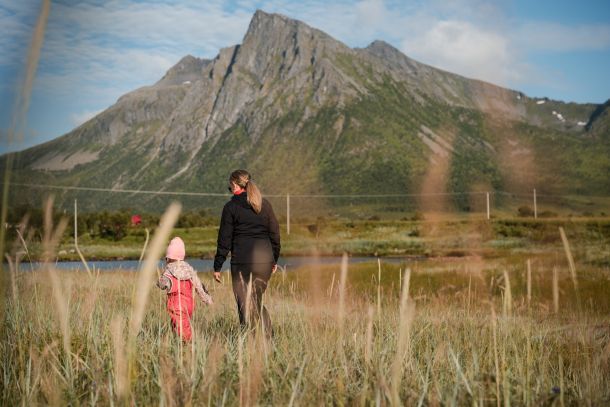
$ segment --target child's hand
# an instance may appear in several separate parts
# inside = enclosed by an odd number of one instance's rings
[[[157,281],[157,285],[160,289],[164,290],[168,290],[171,289],[171,283],[170,279],[163,275],[163,276],[160,277],[158,283]]]
[[[209,305],[213,305],[213,302],[214,304],[212,297],[208,294],[206,292],[202,299],[205,304]]]

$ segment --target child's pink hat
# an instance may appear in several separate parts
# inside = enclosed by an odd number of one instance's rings
[[[180,237],[174,237],[170,242],[167,248],[166,254],[166,258],[177,260],[184,260],[185,256],[185,245],[183,241]]]

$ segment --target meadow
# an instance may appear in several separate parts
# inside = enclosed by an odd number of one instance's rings
[[[286,224],[281,225],[283,256],[340,256],[345,252],[355,256],[434,257],[479,255],[488,258],[516,254],[534,256],[538,254],[554,255],[560,242],[558,228],[563,227],[571,241],[580,243],[574,247],[582,261],[610,265],[610,217],[545,218],[541,219],[507,217],[488,220],[464,217],[460,219],[455,217],[447,219],[437,219],[359,220],[315,218],[292,223],[290,235],[286,234]],[[78,237],[79,248],[87,260],[139,259],[147,239],[147,229],[138,226],[126,228],[124,237],[119,240],[109,239],[83,232]],[[218,221],[213,221],[210,226],[182,227],[173,228],[173,235],[180,236],[187,242],[189,257],[213,259],[216,248]],[[53,260],[81,261],[75,249],[73,235],[68,231],[62,235]],[[23,250],[23,246],[15,236],[16,251],[23,251],[24,259],[39,260],[43,257],[42,230],[28,240],[27,253]]]
[[[2,405],[70,404],[139,405],[599,405],[610,404],[610,270],[600,254],[609,248],[604,226],[578,228],[562,237],[555,224],[524,238],[541,240],[538,252],[513,242],[505,251],[476,252],[403,263],[370,263],[310,266],[296,270],[280,271],[272,278],[265,300],[274,324],[274,337],[267,341],[262,333],[240,332],[228,275],[222,284],[213,283],[209,272],[200,275],[216,301],[210,308],[198,303],[194,318],[194,341],[183,344],[172,335],[162,293],[152,286],[158,272],[154,265],[169,235],[173,233],[169,220],[159,228],[152,239],[140,272],[60,272],[51,265],[61,236],[50,231],[45,234],[46,269],[36,272],[18,271],[13,263],[7,276],[0,345],[3,356],[1,364]],[[473,225],[459,246],[475,249],[488,229]],[[503,225],[504,243],[530,229],[510,224]],[[422,229],[423,238],[442,240],[443,225]],[[599,245],[590,246],[597,236]]]

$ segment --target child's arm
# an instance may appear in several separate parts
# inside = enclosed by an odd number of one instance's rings
[[[157,285],[160,289],[169,291],[167,293],[171,292],[172,286],[172,280],[164,274],[162,274],[157,283]]]
[[[194,286],[195,290],[201,299],[204,303],[209,305],[213,304],[212,298],[208,291],[199,278],[196,271],[191,267],[191,280]]]

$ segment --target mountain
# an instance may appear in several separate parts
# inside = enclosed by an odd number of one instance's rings
[[[266,194],[295,193],[336,193],[465,192],[481,188],[524,192],[534,187],[549,193],[610,193],[610,130],[608,126],[608,105],[565,103],[544,98],[531,98],[522,93],[446,72],[413,60],[385,42],[375,41],[367,47],[352,49],[319,30],[285,16],[256,11],[241,44],[221,49],[213,61],[186,55],[156,83],[128,93],[103,112],[62,137],[17,154],[13,182],[140,190],[224,192],[230,170],[248,167]],[[69,191],[58,194],[62,203],[76,197],[93,209],[134,205],[134,196]],[[41,197],[33,190],[14,189],[13,202],[36,201]],[[162,199],[148,196],[137,202],[153,208]],[[468,207],[467,197],[454,201],[459,207]],[[197,206],[202,200],[186,200]]]

